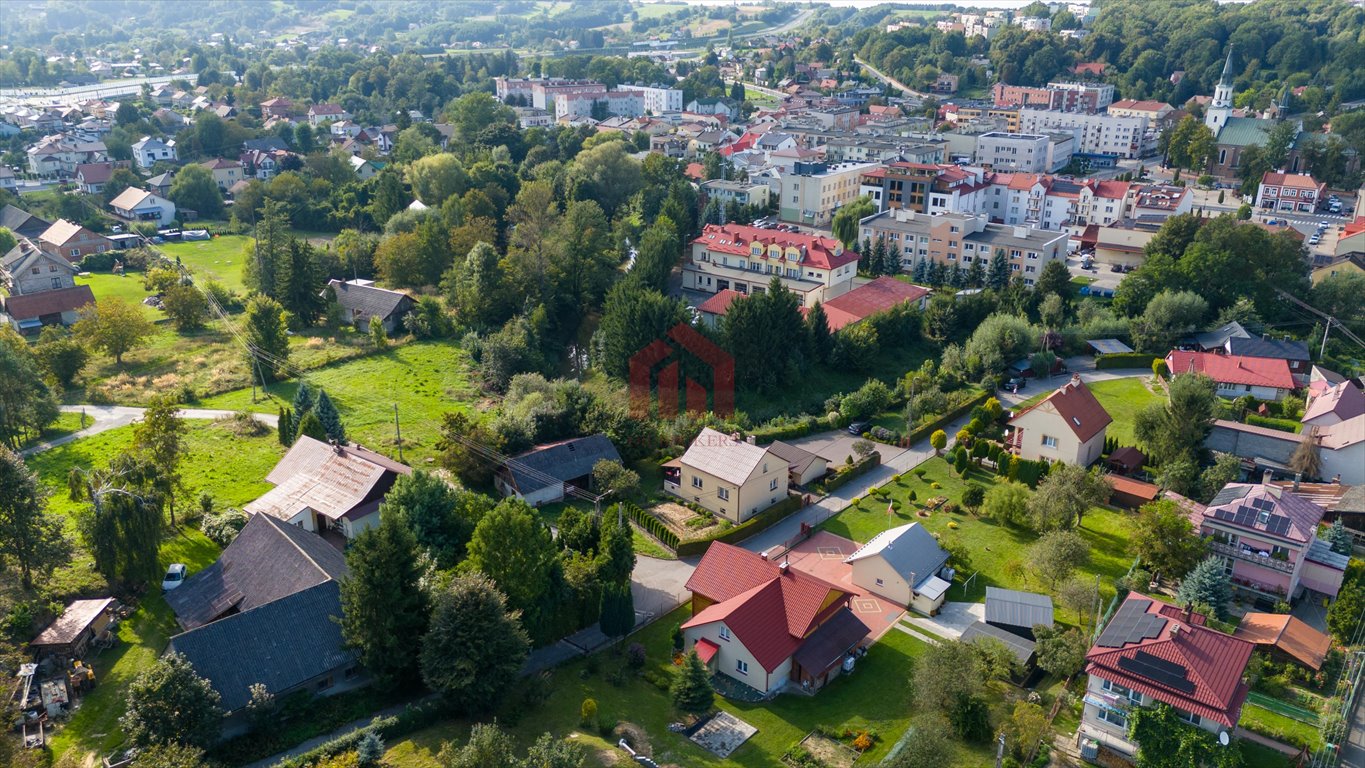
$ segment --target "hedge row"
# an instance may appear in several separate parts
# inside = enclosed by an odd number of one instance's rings
[[[306,768],[333,756],[356,748],[360,741],[370,732],[376,732],[388,742],[430,726],[450,714],[435,701],[429,701],[416,705],[410,705],[402,712],[395,716],[377,717],[368,725],[324,743],[309,751],[276,764],[276,768]]]
[[[969,412],[992,397],[993,393],[989,391],[982,392],[948,411],[934,420],[918,427],[911,431],[908,435],[909,442],[913,443],[926,438],[935,431],[942,428],[964,414]]]
[[[676,554],[680,557],[684,557],[703,554],[713,541],[721,541],[727,543],[736,543],[762,531],[790,515],[801,507],[802,495],[790,495],[785,499],[779,502],[741,524],[707,538],[685,541],[676,547]]]
[[[832,491],[848,483],[855,477],[862,474],[879,465],[881,456],[879,452],[874,451],[866,457],[851,465],[839,470],[834,476],[823,483],[826,492]]]
[[[1161,358],[1161,356],[1143,353],[1131,352],[1133,353],[1122,353],[1104,354],[1096,356],[1095,363],[1096,369],[1134,369],[1138,368],[1150,370],[1154,361]]]
[[[679,544],[679,537],[660,520],[634,504],[627,502],[622,502],[623,507],[630,520],[638,525],[668,548],[676,550]]]
[[[818,417],[811,415],[806,415],[796,422],[777,425],[767,425],[748,431],[758,444],[766,444],[780,440],[788,440],[805,436],[815,430],[820,421]]]
[[[1291,433],[1298,433],[1301,428],[1300,422],[1284,419],[1269,417],[1263,417],[1257,414],[1249,413],[1245,417],[1245,423]]]

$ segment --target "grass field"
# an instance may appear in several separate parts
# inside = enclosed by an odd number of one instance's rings
[[[1307,747],[1315,752],[1322,747],[1321,733],[1316,727],[1279,714],[1252,703],[1248,703],[1244,706],[1239,725],[1244,728],[1297,747]]]
[[[444,412],[467,409],[479,396],[470,380],[468,355],[451,342],[412,342],[380,353],[312,370],[307,377],[311,386],[324,388],[337,405],[350,439],[394,454],[394,404],[398,407],[406,461],[411,463],[433,455],[441,416]],[[299,382],[292,380],[269,385],[269,398],[252,403],[250,389],[243,389],[204,399],[201,407],[272,413],[291,404]]]
[[[243,269],[246,249],[252,239],[245,236],[219,236],[207,241],[194,241],[165,244],[159,247],[169,258],[178,258],[201,281],[213,280],[234,291],[244,292]]]
[[[1148,376],[1099,381],[1086,385],[1113,419],[1113,423],[1107,429],[1107,436],[1118,439],[1120,445],[1136,445],[1134,426],[1137,414],[1151,404],[1163,402],[1166,397],[1149,389],[1146,383]],[[1017,410],[1033,405],[1050,395],[1056,388],[1065,382],[1061,378],[1040,384],[1035,380],[1030,380],[1030,386],[1040,389],[1031,398],[1018,406]]]
[[[765,394],[743,390],[736,392],[736,407],[757,422],[763,422],[779,415],[794,415],[802,413],[822,414],[825,400],[836,394],[854,392],[871,378],[878,378],[892,386],[908,371],[916,369],[930,356],[930,350],[919,345],[885,350],[877,358],[875,367],[869,372],[859,372],[828,365],[816,366],[783,383],[779,394]]]
[[[94,422],[93,418],[86,416],[83,424],[81,413],[60,413],[56,421],[45,429],[35,438],[21,445],[21,449],[39,443],[56,439],[80,430],[85,427],[91,426]]]
[[[676,719],[668,694],[639,677],[629,677],[622,685],[611,685],[602,678],[621,661],[609,654],[602,655],[600,672],[585,673],[585,661],[575,661],[555,671],[549,700],[510,728],[524,747],[543,731],[564,737],[578,732],[580,706],[585,697],[596,700],[600,717],[632,723],[645,731],[653,758],[662,764],[685,766],[779,766],[781,755],[818,725],[834,728],[874,728],[881,738],[858,764],[877,765],[913,721],[906,684],[913,658],[927,650],[927,644],[894,630],[873,647],[852,675],[837,679],[813,697],[785,695],[767,703],[745,704],[717,698],[717,705],[758,728],[758,733],[724,761],[665,728]],[[385,763],[392,768],[434,768],[436,755],[444,741],[462,742],[468,735],[468,723],[459,721],[428,728],[390,746]],[[672,676],[674,670],[668,659],[672,627],[689,617],[686,606],[647,627],[630,640],[644,645],[647,651],[646,669]],[[618,749],[603,755],[603,745],[596,735],[579,734],[579,738],[593,751],[587,765],[615,765],[625,757]],[[990,765],[985,749],[963,749],[958,765]]]
[[[953,515],[938,510],[925,519],[915,513],[928,498],[941,496],[958,503],[968,481],[990,488],[999,479],[991,472],[972,466],[965,480],[956,475],[943,459],[933,459],[919,467],[926,470],[923,480],[911,472],[889,485],[892,499],[901,502],[901,509],[888,518],[887,503],[869,496],[824,523],[821,528],[859,542],[866,542],[885,529],[917,521],[932,533],[956,536],[971,554],[970,566],[959,570],[959,577],[948,594],[949,601],[977,601],[983,599],[986,586],[1046,592],[1045,586],[1027,570],[1027,548],[1038,538],[1032,531],[1009,526],[989,518],[977,517],[965,512]],[[1101,577],[1102,593],[1106,600],[1115,593],[1113,581],[1126,573],[1134,559],[1128,548],[1129,523],[1124,514],[1103,508],[1093,508],[1085,515],[1079,532],[1091,546],[1089,562],[1075,569],[1078,576]],[[969,592],[964,592],[962,579],[974,572],[979,573]],[[1058,611],[1058,620],[1076,624],[1076,615]],[[907,502],[911,490],[916,493],[917,502]],[[941,488],[933,489],[930,483],[938,483]]]

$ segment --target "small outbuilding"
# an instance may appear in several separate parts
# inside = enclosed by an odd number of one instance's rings
[[[40,633],[30,644],[39,658],[51,657],[77,659],[82,658],[92,642],[105,636],[113,619],[113,609],[115,602],[113,598],[100,598],[75,601],[68,605],[61,615]]]
[[[1145,465],[1146,457],[1139,449],[1131,446],[1125,446],[1117,449],[1111,453],[1106,462],[1108,467],[1112,471],[1127,475],[1131,475],[1139,470]]]
[[[985,607],[985,623],[992,627],[1031,641],[1035,639],[1033,628],[1038,625],[1052,627],[1054,623],[1054,609],[1051,597],[1041,594],[992,587],[988,586],[986,590]]]
[[[391,334],[399,329],[402,318],[416,306],[413,300],[407,293],[380,288],[368,280],[334,280],[329,280],[328,287],[342,311],[344,319],[362,332],[368,331],[371,318],[378,317],[383,325],[385,332]]]
[[[959,639],[964,643],[970,643],[977,642],[984,638],[990,638],[998,641],[1005,645],[1013,655],[1021,668],[1027,667],[1032,661],[1036,650],[1036,645],[1034,641],[993,625],[978,621],[969,626],[963,633]]]
[[[1128,509],[1136,509],[1159,498],[1160,488],[1154,484],[1111,473],[1103,475],[1105,480],[1111,488],[1109,503],[1117,507]]]
[[[820,479],[827,473],[827,461],[818,455],[796,446],[779,441],[775,441],[769,445],[769,451],[774,455],[788,462],[789,470],[789,486],[802,486]]]
[[[620,462],[620,455],[610,440],[602,433],[537,447],[508,459],[496,472],[495,485],[504,496],[519,498],[534,506],[560,501],[566,496],[566,485],[586,489],[590,487],[592,471],[597,462],[604,460]]]
[[[951,584],[951,572],[945,567],[949,556],[926,529],[917,522],[882,531],[844,560],[852,566],[852,584],[879,596],[929,616],[937,613]]]
[[[1233,635],[1270,651],[1272,655],[1290,659],[1316,672],[1320,670],[1331,647],[1331,637],[1290,615],[1267,613],[1248,613],[1243,618]]]

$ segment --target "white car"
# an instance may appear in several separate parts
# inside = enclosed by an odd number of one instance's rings
[[[169,591],[179,587],[184,581],[186,577],[187,568],[185,564],[178,563],[170,565],[163,579],[162,586],[163,591]]]

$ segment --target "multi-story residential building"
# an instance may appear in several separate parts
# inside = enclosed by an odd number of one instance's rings
[[[109,160],[106,146],[102,141],[89,142],[72,140],[60,135],[53,135],[40,140],[26,151],[29,171],[35,175],[73,177],[77,167],[84,164],[103,163]]]
[[[48,227],[38,238],[37,245],[46,252],[61,256],[74,263],[88,255],[113,250],[113,244],[109,239],[82,226],[64,219],[59,219]]]
[[[1242,679],[1254,648],[1251,642],[1206,627],[1206,617],[1185,607],[1170,605],[1131,591],[1086,656],[1087,685],[1079,734],[1082,749],[1104,747],[1132,760],[1139,746],[1128,735],[1132,710],[1161,703],[1173,707],[1182,720],[1216,735],[1235,731],[1250,687]]]
[[[314,104],[309,109],[307,116],[309,125],[315,128],[327,123],[351,120],[353,116],[340,106],[335,104]]]
[[[133,158],[139,168],[149,169],[159,162],[176,162],[178,158],[174,140],[162,141],[156,138],[145,136],[131,146]]]
[[[62,324],[69,325],[78,319],[78,310],[96,300],[88,285],[75,285],[76,267],[63,257],[46,251],[25,237],[21,237],[15,247],[8,253],[0,256],[0,283],[8,295],[0,294],[0,327],[11,325],[22,333],[38,333],[44,325]]]
[[[1313,213],[1325,198],[1326,184],[1315,180],[1310,175],[1267,172],[1263,177],[1259,185],[1255,203],[1256,210]]]
[[[683,93],[681,89],[660,85],[644,85],[621,85],[618,90],[639,92],[642,96],[645,110],[648,114],[657,115],[681,112],[683,108]]]
[[[1113,156],[1128,159],[1136,159],[1156,153],[1157,134],[1145,117],[1119,117],[1106,114],[1092,114],[1025,108],[1020,110],[1019,131],[1026,133],[1040,133],[1052,131],[1071,131],[1077,135],[1077,153]]]
[[[945,105],[944,112],[945,118],[958,123],[985,119],[999,121],[1008,132],[1019,132],[1021,128],[1021,108],[1016,106],[999,106],[972,104],[955,105]]]
[[[608,91],[605,85],[596,81],[582,80],[542,80],[531,82],[531,101],[530,106],[552,112],[556,111],[556,102],[558,97],[583,94],[604,94]]]
[[[1142,221],[1162,221],[1174,215],[1190,213],[1192,209],[1192,194],[1184,187],[1168,185],[1141,185],[1131,188],[1131,214],[1133,218]]]
[[[837,297],[850,289],[857,270],[858,253],[844,249],[840,242],[832,238],[757,228],[736,224],[717,225],[707,224],[700,236],[693,240],[690,257],[683,263],[683,288],[712,294],[731,289],[744,294],[763,293],[772,277],[779,277],[785,287],[800,297],[803,305],[808,306]]]
[[[1108,114],[1120,117],[1145,117],[1151,124],[1164,127],[1168,124],[1175,110],[1170,104],[1153,100],[1142,100],[1124,99],[1110,104],[1107,109]]]
[[[746,206],[767,206],[769,199],[770,187],[765,183],[754,183],[726,180],[711,180],[702,183],[700,187],[707,199],[716,199],[725,203],[733,203]]]
[[[1317,530],[1325,513],[1324,509],[1288,488],[1272,484],[1267,477],[1264,483],[1236,483],[1225,486],[1206,506],[1190,501],[1183,502],[1199,535],[1207,540],[1211,555],[1221,558],[1234,589],[1254,601],[1270,605],[1282,601],[1296,601],[1307,596],[1316,601],[1337,597],[1349,557],[1332,552],[1330,544],[1317,537]]]
[[[563,93],[555,96],[553,107],[556,120],[574,120],[589,117],[599,118],[613,116],[634,118],[645,114],[645,104],[642,92],[637,90],[621,90],[615,91]]]
[[[515,103],[522,106],[530,106],[531,102],[532,86],[539,79],[507,77],[494,77],[496,99],[504,103]]]
[[[1060,170],[1069,164],[1075,147],[1074,137],[1071,133],[1053,134],[1039,134],[1011,133],[994,131],[977,136],[976,164],[991,170],[1030,173],[1052,173]]]
[[[942,163],[896,162],[866,172],[861,176],[859,196],[868,196],[876,206],[877,211],[904,209],[926,214],[945,213],[978,213],[983,205],[983,192],[989,185],[986,174],[982,169]]]
[[[218,158],[202,161],[200,165],[211,172],[213,178],[219,189],[225,192],[244,178],[242,162]]]
[[[830,164],[822,162],[797,162],[790,173],[783,174],[780,180],[779,216],[782,220],[817,227],[829,227],[836,209],[858,198],[861,174],[876,166],[871,163],[852,163]]]
[[[1030,287],[1048,261],[1065,259],[1068,233],[990,223],[986,216],[961,214],[925,215],[906,210],[893,210],[872,215],[861,220],[859,238],[875,241],[884,237],[888,247],[900,255],[903,267],[908,270],[921,261],[968,267],[974,263],[988,264],[997,251],[1006,255],[1012,273]]]
[[[945,161],[945,144],[941,142],[925,142],[892,136],[845,135],[828,137],[819,146],[823,146],[825,159],[832,163],[851,163],[905,161],[925,163],[939,163]]]
[[[788,462],[772,453],[769,447],[754,445],[705,427],[678,461],[676,479],[665,474],[665,489],[689,501],[696,503],[738,525],[787,497],[789,479]]]
[[[992,89],[993,104],[998,107],[1022,107],[1093,114],[1102,111],[1113,102],[1114,88],[1111,84],[1053,82],[1044,87],[1033,87],[996,83]]]

